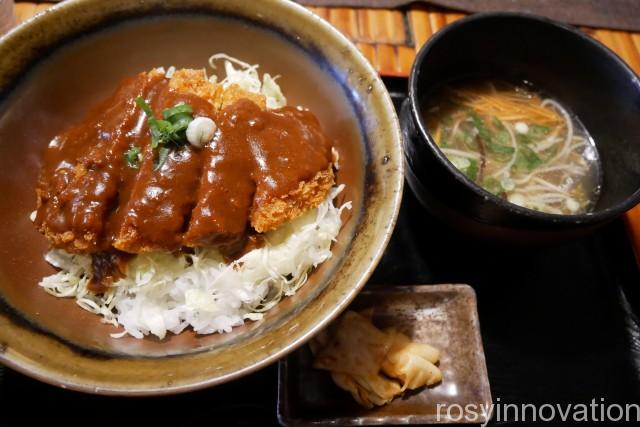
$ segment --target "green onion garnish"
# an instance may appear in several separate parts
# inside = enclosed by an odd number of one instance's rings
[[[139,164],[141,157],[140,149],[135,146],[131,146],[125,153],[125,158],[127,163],[129,167],[136,169],[139,168]]]
[[[147,117],[152,139],[151,148],[158,151],[154,164],[154,170],[160,169],[167,159],[169,152],[169,145],[179,146],[183,145],[187,142],[186,135],[186,130],[189,124],[193,119],[193,111],[190,105],[182,103],[166,109],[162,113],[163,119],[157,119],[148,103],[141,97],[137,97],[135,101],[138,106],[143,110]]]

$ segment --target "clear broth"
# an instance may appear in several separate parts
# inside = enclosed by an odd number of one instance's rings
[[[555,100],[525,85],[515,85],[501,81],[486,80],[466,82],[444,86],[424,102],[423,115],[431,136],[450,162],[470,179],[488,191],[516,205],[552,214],[580,214],[592,211],[598,199],[601,181],[600,162],[594,141],[578,118]]]

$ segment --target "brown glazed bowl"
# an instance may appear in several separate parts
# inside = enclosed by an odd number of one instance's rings
[[[373,68],[346,38],[324,21],[294,3],[276,0],[238,2],[218,0],[69,0],[26,22],[0,40],[0,281],[0,361],[14,369],[52,384],[91,393],[141,395],[183,392],[232,380],[272,363],[302,344],[340,313],[364,285],[380,257],[394,227],[403,187],[403,164],[400,129],[389,95]],[[80,309],[73,300],[53,298],[37,286],[40,279],[54,270],[42,260],[48,244],[28,220],[35,203],[34,189],[44,148],[55,134],[76,121],[108,94],[123,77],[158,66],[205,67],[210,54],[224,52],[260,66],[260,71],[282,76],[279,81],[290,105],[305,105],[317,115],[326,133],[335,140],[340,157],[338,181],[347,185],[342,198],[353,202],[353,209],[343,217],[344,225],[333,248],[334,256],[313,273],[308,283],[293,297],[285,299],[262,320],[235,329],[231,334],[199,336],[189,331],[163,339],[110,338],[117,328],[101,323],[100,318]]]

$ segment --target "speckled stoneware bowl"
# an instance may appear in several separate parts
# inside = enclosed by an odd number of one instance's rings
[[[378,261],[392,232],[400,203],[403,179],[400,131],[390,98],[377,74],[353,45],[333,27],[296,4],[273,0],[251,1],[191,0],[69,0],[26,22],[0,41],[0,303],[0,360],[14,369],[55,385],[94,393],[139,395],[181,392],[225,382],[264,367],[302,344],[344,309],[363,286]],[[261,321],[250,323],[224,335],[197,336],[191,331],[164,339],[110,338],[118,330],[76,306],[73,300],[54,299],[37,286],[41,277],[54,271],[42,260],[48,243],[34,228],[28,218],[35,205],[34,188],[44,147],[55,134],[78,119],[116,86],[121,78],[157,66],[204,67],[210,54],[222,51],[260,65],[260,71],[281,75],[280,83],[291,104],[308,106],[318,117],[326,133],[335,140],[341,157],[338,181],[347,185],[342,198],[353,202],[353,210],[344,216],[344,225],[333,248],[334,257],[322,265],[295,296],[284,300]]]

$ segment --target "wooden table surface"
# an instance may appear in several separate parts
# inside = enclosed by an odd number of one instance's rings
[[[308,8],[313,12],[327,20],[353,41],[381,75],[404,77],[408,76],[415,54],[420,48],[433,34],[446,25],[466,15],[423,5],[414,5],[402,10],[335,8]],[[615,52],[628,63],[635,72],[640,74],[640,33],[591,28],[581,29],[597,39]],[[640,205],[626,214],[625,218],[637,258],[640,264]],[[17,21],[21,22],[54,5],[55,3],[16,2],[15,10]]]

